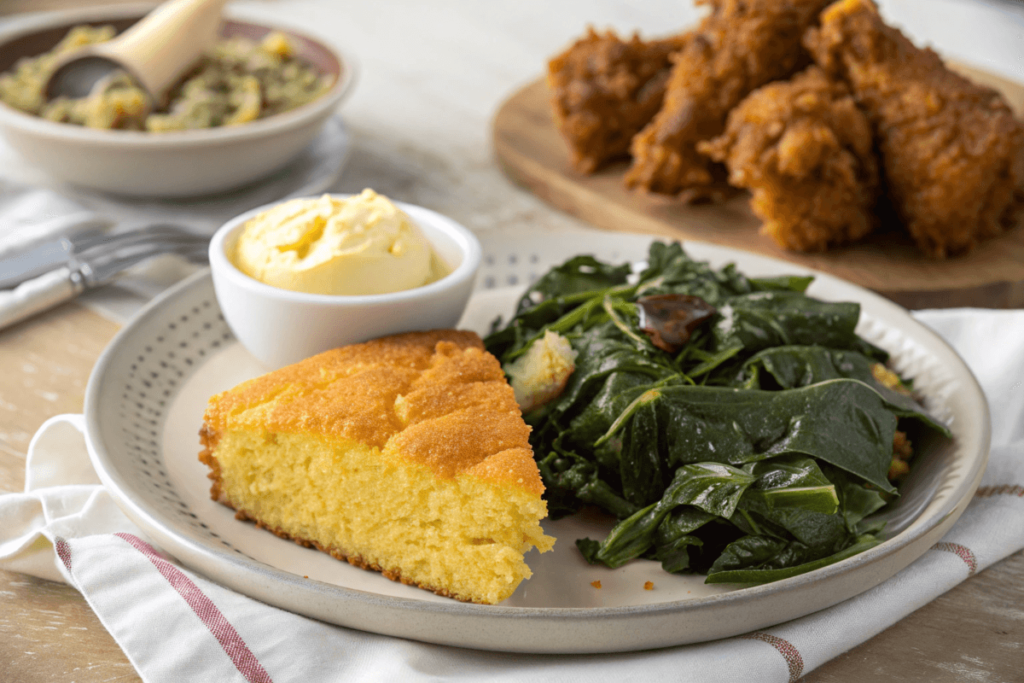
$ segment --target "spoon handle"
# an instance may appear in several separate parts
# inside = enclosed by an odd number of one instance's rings
[[[221,21],[221,12],[226,0],[171,0],[161,5],[114,40],[96,46],[92,53],[111,59],[126,68],[155,99],[162,101],[167,92],[187,69],[191,67],[214,42],[219,32]]]

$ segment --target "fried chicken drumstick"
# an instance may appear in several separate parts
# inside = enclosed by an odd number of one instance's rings
[[[870,0],[841,0],[822,12],[820,28],[808,30],[805,42],[817,63],[829,74],[846,80],[873,126],[882,160],[883,172],[895,210],[921,250],[938,259],[973,248],[979,240],[998,234],[1013,223],[1024,192],[1024,130],[1001,95],[949,71],[933,51],[915,47],[900,31],[885,24]]]
[[[659,193],[675,195],[685,191],[684,199],[694,200],[714,197],[724,186],[724,172],[696,150],[696,143],[720,135],[729,111],[754,89],[771,81],[787,77],[806,65],[808,60],[800,42],[803,35],[828,0],[699,0],[699,4],[711,4],[712,12],[700,25],[682,50],[673,57],[674,63],[661,110],[634,140],[631,149],[634,159],[626,178],[627,185]]]
[[[623,41],[610,31],[602,35],[590,28],[586,36],[548,62],[548,84],[552,91],[552,103],[557,124],[571,151],[574,166],[580,173],[592,173],[608,161],[627,155],[631,138],[650,121],[661,106],[670,68],[669,56],[683,47],[687,36],[682,35],[663,40],[644,42],[635,35],[628,41]]]
[[[829,80],[819,68],[812,67],[789,80],[771,83],[753,92],[729,114],[725,133],[712,141],[699,143],[698,151],[728,166],[730,184],[753,191],[752,209],[765,222],[761,230],[784,248],[800,251],[823,251],[830,245],[853,241],[866,235],[874,226],[873,210],[878,190],[878,171],[870,125],[844,84]]]

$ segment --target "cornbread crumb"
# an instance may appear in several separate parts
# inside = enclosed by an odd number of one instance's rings
[[[277,535],[319,549],[356,566],[381,572],[385,577],[463,601],[493,604],[507,598],[531,573],[522,556],[532,548],[549,551],[555,540],[544,534],[539,522],[547,513],[542,484],[528,441],[529,427],[525,426],[497,360],[485,352],[477,334],[447,330],[398,335],[328,352],[245,383],[211,399],[205,415],[200,460],[211,468],[211,497],[236,510],[236,518],[252,520]]]
[[[887,476],[890,481],[899,481],[908,474],[910,469],[909,462],[913,456],[913,447],[905,432],[897,430],[894,435],[893,446],[893,455]]]
[[[557,333],[547,330],[542,338],[533,342],[525,354],[503,367],[514,391],[516,401],[524,415],[540,407],[558,397],[564,389],[570,376],[574,372],[577,353],[568,340]]]
[[[600,580],[596,580],[590,583],[596,589],[600,589],[602,588],[602,584]]]
[[[871,367],[872,375],[876,381],[888,388],[904,395],[910,396],[911,394],[898,375],[881,363],[876,363]]]
[[[644,590],[650,591],[654,589],[654,583],[650,581],[646,581],[644,584]]]

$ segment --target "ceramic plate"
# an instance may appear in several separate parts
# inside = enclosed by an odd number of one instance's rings
[[[206,468],[198,462],[198,432],[207,398],[265,370],[234,339],[220,314],[209,275],[201,272],[156,300],[118,335],[97,363],[86,394],[89,450],[98,473],[126,514],[180,562],[220,583],[269,604],[343,626],[441,644],[482,649],[539,653],[613,652],[663,647],[737,635],[823,609],[871,588],[905,567],[937,541],[962,513],[978,484],[989,452],[989,418],[983,394],[967,367],[943,341],[897,306],[865,290],[820,273],[809,292],[822,299],[859,301],[862,305],[861,335],[892,352],[894,367],[923,393],[927,408],[950,424],[954,439],[918,442],[918,460],[898,502],[889,513],[889,539],[869,551],[814,572],[759,587],[706,586],[700,576],[673,576],[662,571],[658,563],[640,560],[616,570],[588,566],[573,545],[579,536],[603,537],[611,520],[580,515],[544,525],[558,540],[554,552],[526,556],[534,574],[509,600],[495,607],[460,603],[390,581],[235,520],[232,511],[209,500]],[[463,320],[463,326],[484,333],[495,316],[512,312],[520,289],[552,265],[582,251],[613,261],[643,260],[651,238],[590,232],[578,235],[517,234],[483,239],[485,256],[478,287]],[[803,272],[792,265],[720,247],[688,243],[690,254],[718,265],[733,261],[749,276]]]

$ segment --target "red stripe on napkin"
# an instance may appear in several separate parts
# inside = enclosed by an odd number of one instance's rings
[[[59,537],[56,538],[55,547],[57,554],[69,572],[70,572],[72,567],[71,560],[71,550],[69,545],[65,539]]]
[[[964,546],[958,544],[946,542],[940,542],[931,547],[932,549],[941,551],[950,552],[956,555],[962,559],[969,569],[968,576],[973,575],[977,569],[977,560],[973,552]]]
[[[796,647],[789,642],[783,639],[765,632],[756,631],[739,637],[739,638],[760,640],[774,647],[783,657],[787,665],[789,672],[789,683],[796,683],[801,676],[803,672],[804,665],[802,657]]]
[[[237,632],[212,601],[203,593],[201,589],[176,567],[162,558],[153,547],[134,535],[125,533],[117,533],[116,536],[124,540],[149,559],[170,584],[178,592],[215,637],[241,674],[251,683],[273,683],[271,678]]]
[[[1000,485],[998,486],[990,486],[980,487],[976,492],[976,496],[980,498],[985,498],[1000,495],[1006,495],[1020,497],[1024,497],[1024,486],[1018,485]]]

